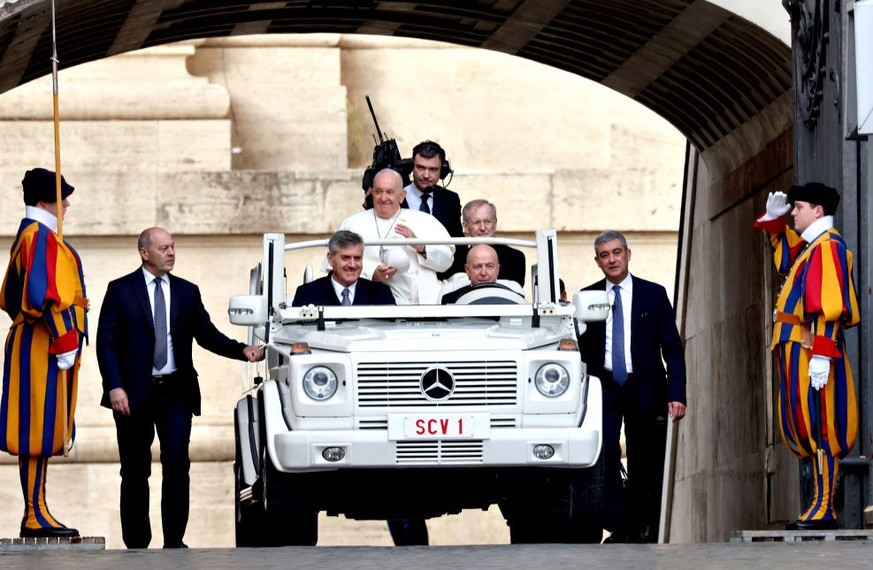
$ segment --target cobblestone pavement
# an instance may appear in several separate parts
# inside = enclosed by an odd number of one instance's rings
[[[264,549],[194,549],[167,551],[154,549],[141,551],[109,550],[104,551],[61,549],[33,551],[0,551],[0,568],[7,570],[31,570],[45,568],[55,570],[150,570],[154,569],[195,570],[262,568],[324,569],[329,568],[395,569],[498,568],[607,568],[611,570],[627,568],[684,570],[739,569],[765,568],[772,570],[785,568],[838,567],[842,569],[870,568],[873,557],[873,541],[819,541],[798,543],[717,543],[686,545],[564,545],[404,547],[295,547]]]

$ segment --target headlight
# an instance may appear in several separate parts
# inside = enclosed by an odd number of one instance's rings
[[[322,366],[316,366],[307,371],[303,378],[303,387],[307,395],[314,400],[319,401],[326,400],[332,397],[336,392],[338,385],[336,374],[329,368]]]
[[[535,376],[535,383],[536,387],[541,394],[547,397],[557,397],[562,395],[568,388],[570,381],[570,376],[566,369],[561,365],[554,363],[550,363],[544,365],[539,368]]]

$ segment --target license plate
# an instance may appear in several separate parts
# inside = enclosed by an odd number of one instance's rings
[[[476,437],[477,427],[474,415],[454,414],[442,414],[438,415],[419,415],[403,416],[403,429],[404,439],[460,439]]]

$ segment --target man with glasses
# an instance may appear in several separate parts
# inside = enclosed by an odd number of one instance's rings
[[[497,222],[496,208],[494,204],[484,199],[477,199],[469,202],[464,206],[462,214],[464,234],[467,237],[495,237]],[[526,265],[524,253],[509,246],[498,244],[492,244],[493,249],[497,252],[500,268],[498,279],[516,281],[522,288],[525,283]],[[456,249],[452,266],[445,272],[439,275],[441,279],[448,279],[457,274],[464,273],[468,253],[470,249],[470,245],[459,245]]]

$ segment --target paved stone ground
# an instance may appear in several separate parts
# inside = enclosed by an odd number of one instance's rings
[[[388,547],[295,547],[268,549],[193,549],[178,551],[151,550],[141,551],[108,550],[99,552],[50,550],[35,552],[0,552],[0,566],[5,570],[29,570],[47,568],[54,570],[147,570],[169,568],[176,570],[266,568],[322,569],[327,568],[395,569],[498,568],[607,568],[611,570],[628,568],[684,570],[815,568],[868,569],[873,558],[873,541],[796,543],[715,543],[690,545],[592,545],[458,546],[394,548]]]
[[[79,530],[83,536],[105,536],[107,549],[123,549],[118,509],[119,477],[117,464],[64,464],[60,461],[50,467],[47,497],[51,512],[64,523]],[[193,548],[228,548],[234,545],[233,481],[230,462],[206,463],[192,463],[191,516],[184,541]],[[493,545],[509,543],[509,531],[497,507],[492,507],[489,511],[473,510],[428,521],[431,544],[444,546],[467,545]],[[322,513],[319,525],[319,546],[392,546],[385,522],[348,520],[343,517],[329,517]],[[22,515],[22,503],[17,464],[0,464],[0,537],[17,537]],[[151,481],[151,519],[153,535],[152,547],[160,547],[163,543],[160,518],[160,466],[155,464]]]

